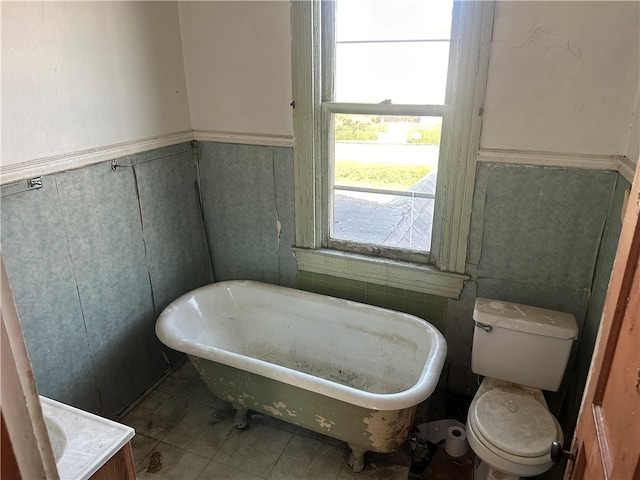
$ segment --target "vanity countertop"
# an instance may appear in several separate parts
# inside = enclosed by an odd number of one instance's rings
[[[127,426],[50,399],[40,396],[42,410],[44,415],[61,480],[84,480],[89,478],[128,442],[136,435],[134,429]]]

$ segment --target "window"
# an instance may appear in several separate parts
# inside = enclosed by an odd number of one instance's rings
[[[423,0],[360,2],[337,0],[324,5],[322,55],[327,74],[323,75],[322,120],[328,127],[322,139],[328,182],[326,245],[339,250],[370,253],[382,256],[428,262],[430,251],[439,149],[444,109],[446,102],[453,0],[429,2]]]
[[[374,282],[457,298],[463,283],[471,204],[482,111],[493,10],[493,3],[421,0],[361,2],[350,0],[292,2],[294,111],[296,191],[296,256],[300,269]]]

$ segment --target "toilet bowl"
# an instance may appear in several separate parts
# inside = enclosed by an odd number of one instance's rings
[[[474,480],[496,479],[509,480],[538,475],[549,469],[552,465],[549,450],[552,441],[562,442],[563,434],[560,425],[549,411],[541,391],[485,377],[469,408],[466,430],[469,443],[478,458],[474,475]]]

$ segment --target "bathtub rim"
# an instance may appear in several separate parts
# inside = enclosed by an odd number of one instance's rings
[[[412,315],[362,303],[282,286],[249,280],[228,280],[205,285],[186,293],[169,304],[158,317],[155,327],[156,335],[162,343],[178,351],[223,364],[253,373],[365,408],[376,410],[397,410],[412,407],[429,398],[437,386],[447,355],[447,345],[444,336],[428,321]],[[423,328],[427,329],[433,344],[418,379],[414,385],[400,392],[390,393],[372,393],[303,372],[213,346],[195,343],[190,340],[172,334],[171,318],[176,305],[195,295],[214,288],[223,288],[234,285],[271,290],[284,291],[288,294],[309,299],[329,299],[331,303],[359,307],[365,306],[379,312],[392,313],[418,323]]]

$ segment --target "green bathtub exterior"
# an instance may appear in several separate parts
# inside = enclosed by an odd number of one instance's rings
[[[230,402],[242,417],[248,409],[265,414],[348,443],[352,451],[349,464],[354,471],[361,471],[364,465],[363,455],[367,451],[389,453],[397,450],[406,440],[411,428],[416,410],[416,406],[398,410],[384,411],[364,408],[311,391],[239,369],[189,355],[191,361],[212,393],[223,400]],[[236,415],[237,426],[243,426]]]

